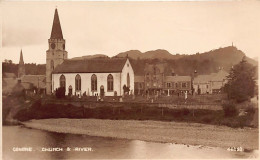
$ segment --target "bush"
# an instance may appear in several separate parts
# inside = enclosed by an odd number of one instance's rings
[[[187,115],[189,115],[190,111],[188,108],[182,108],[181,111],[182,114],[186,116]]]
[[[254,114],[255,112],[255,108],[251,106],[247,107],[245,111],[249,114]]]
[[[229,102],[222,104],[222,105],[224,113],[225,116],[228,117],[232,117],[237,115],[238,114],[238,110],[233,102]]]
[[[56,89],[56,94],[55,92],[56,98],[61,99],[59,98],[64,98],[65,96],[65,87],[58,87],[60,88]]]

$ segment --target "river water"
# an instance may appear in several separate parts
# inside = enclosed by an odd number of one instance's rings
[[[225,149],[201,146],[194,146],[166,143],[161,143],[147,142],[136,140],[132,140],[109,138],[97,137],[82,135],[68,134],[54,133],[35,129],[31,129],[20,126],[3,126],[2,134],[3,136],[3,159],[13,159],[17,160],[26,159],[144,159],[167,159],[194,158],[200,159],[203,158],[248,158],[256,156],[256,152],[232,152]],[[16,148],[31,147],[33,151],[15,151],[18,149]],[[58,147],[63,149],[63,151],[45,151],[54,147]],[[70,147],[70,151],[66,151],[67,147]]]

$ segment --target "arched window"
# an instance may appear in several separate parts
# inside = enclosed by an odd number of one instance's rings
[[[130,76],[128,72],[127,75],[127,87],[130,87]]]
[[[51,70],[54,70],[54,62],[55,61],[51,60]]]
[[[93,91],[97,91],[97,77],[94,73],[91,77],[91,90]]]
[[[66,85],[66,80],[64,75],[61,75],[60,78],[60,87],[64,87],[65,89]]]
[[[113,91],[113,77],[110,73],[107,78],[107,91]]]
[[[81,78],[79,74],[77,74],[75,78],[75,89],[76,91],[81,90]]]

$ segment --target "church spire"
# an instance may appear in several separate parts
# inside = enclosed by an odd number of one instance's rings
[[[23,59],[22,48],[20,54],[20,59],[18,67],[18,78],[21,78],[24,74],[25,76],[25,65]]]
[[[20,59],[19,64],[22,65],[24,64],[23,58],[22,49],[21,50],[20,55]]]
[[[63,36],[61,27],[59,18],[57,9],[56,7],[55,11],[53,23],[51,35],[50,39],[63,39]]]

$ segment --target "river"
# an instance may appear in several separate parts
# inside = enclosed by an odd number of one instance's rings
[[[151,159],[164,159],[197,158],[248,158],[256,156],[256,152],[232,152],[222,148],[217,148],[202,146],[193,146],[177,144],[148,142],[136,140],[132,140],[109,138],[97,137],[82,135],[68,134],[54,133],[35,129],[31,129],[20,126],[2,126],[3,145],[3,159],[17,159],[21,160],[22,159],[144,159],[142,158]],[[31,147],[32,151],[31,152],[21,151],[15,151],[18,149],[16,148]],[[63,149],[63,151],[44,151],[54,147],[58,147]],[[66,151],[69,146],[70,151]]]

